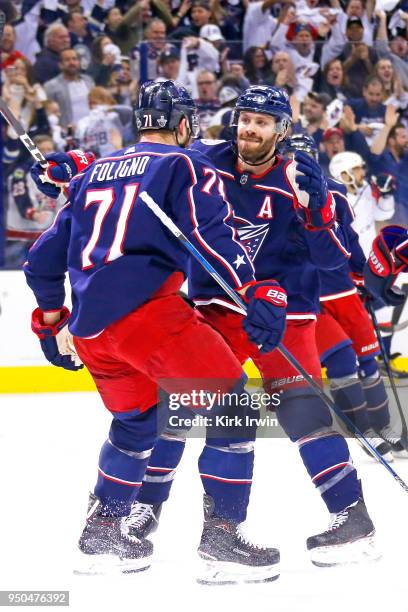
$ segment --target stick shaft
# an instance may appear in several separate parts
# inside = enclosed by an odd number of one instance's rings
[[[306,371],[291,353],[280,343],[277,348],[285,357],[288,361],[304,378],[322,400],[345,424],[354,433],[358,440],[377,461],[382,464],[404,490],[408,494],[408,486],[398,475],[388,463],[374,448],[354,424],[335,404],[323,391],[320,386]],[[185,247],[199,262],[214,279],[218,283],[241,310],[246,313],[246,304],[242,299],[228,284],[199,251],[195,247],[146,191],[140,192],[140,198],[172,233],[176,237],[183,243]]]

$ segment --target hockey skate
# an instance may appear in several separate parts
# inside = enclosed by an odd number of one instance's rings
[[[307,538],[307,548],[310,552],[311,560],[315,566],[326,567],[377,560],[381,555],[376,551],[374,542],[375,528],[369,516],[363,499],[359,497],[358,501],[332,516],[332,520],[328,530],[320,534]]]
[[[279,578],[279,567],[280,555],[277,549],[264,547],[252,543],[242,532],[241,524],[215,516],[213,512],[214,503],[210,496],[204,495],[204,509],[205,515],[204,526],[198,551],[200,559],[200,571],[196,581],[202,584],[230,584],[260,582],[268,582]]]
[[[391,462],[393,461],[392,447],[388,440],[381,436],[381,437],[371,428],[364,432],[364,436],[373,447],[386,461]],[[364,451],[371,457],[371,455],[367,449],[363,447]]]
[[[130,514],[125,520],[128,530],[129,535],[138,538],[145,538],[157,530],[163,503],[155,504],[156,505],[140,503],[136,501],[132,506]]]
[[[386,426],[378,432],[382,439],[386,441],[390,445],[393,456],[397,458],[408,458],[408,451],[404,447],[401,441],[401,437],[398,433],[393,430],[390,424]]]
[[[90,494],[87,522],[79,540],[79,547],[80,553],[75,573],[86,574],[129,573],[148,569],[152,560],[153,544],[147,540],[130,535],[125,518],[105,516],[101,514],[100,501],[95,495]]]

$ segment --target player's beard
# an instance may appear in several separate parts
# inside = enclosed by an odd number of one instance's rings
[[[238,153],[241,160],[249,164],[258,165],[268,160],[274,155],[277,139],[275,138],[265,141],[259,138],[247,139],[243,140],[241,137],[238,141]]]

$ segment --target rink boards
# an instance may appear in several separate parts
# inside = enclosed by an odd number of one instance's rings
[[[0,393],[34,393],[84,391],[95,391],[95,385],[86,369],[76,372],[71,372],[49,365],[43,357],[36,336],[32,333],[30,328],[31,312],[36,306],[33,295],[26,285],[23,273],[19,271],[0,271],[0,336],[1,340],[0,359]],[[399,351],[404,355],[408,356],[408,328],[395,335],[392,347],[392,351]],[[244,367],[249,378],[259,378],[259,372],[250,360]],[[408,309],[406,305],[401,320],[408,320]],[[406,363],[408,368],[408,357],[400,360]],[[69,305],[69,299],[65,302]]]

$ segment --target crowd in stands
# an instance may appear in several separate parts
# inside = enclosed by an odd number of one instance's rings
[[[1,43],[1,82],[3,98],[43,152],[81,147],[102,156],[135,141],[132,107],[136,100],[141,78],[173,80],[189,89],[197,103],[202,138],[228,138],[231,109],[241,92],[251,84],[268,84],[286,88],[291,97],[293,112],[293,132],[309,132],[319,146],[321,164],[327,169],[332,156],[344,150],[360,153],[367,165],[367,176],[388,172],[396,178],[396,222],[408,223],[408,0],[172,0],[0,0],[0,8],[8,17]],[[19,267],[24,260],[28,246],[51,222],[64,198],[56,203],[39,194],[29,176],[31,160],[14,131],[2,122],[3,190],[6,236],[6,267]]]

